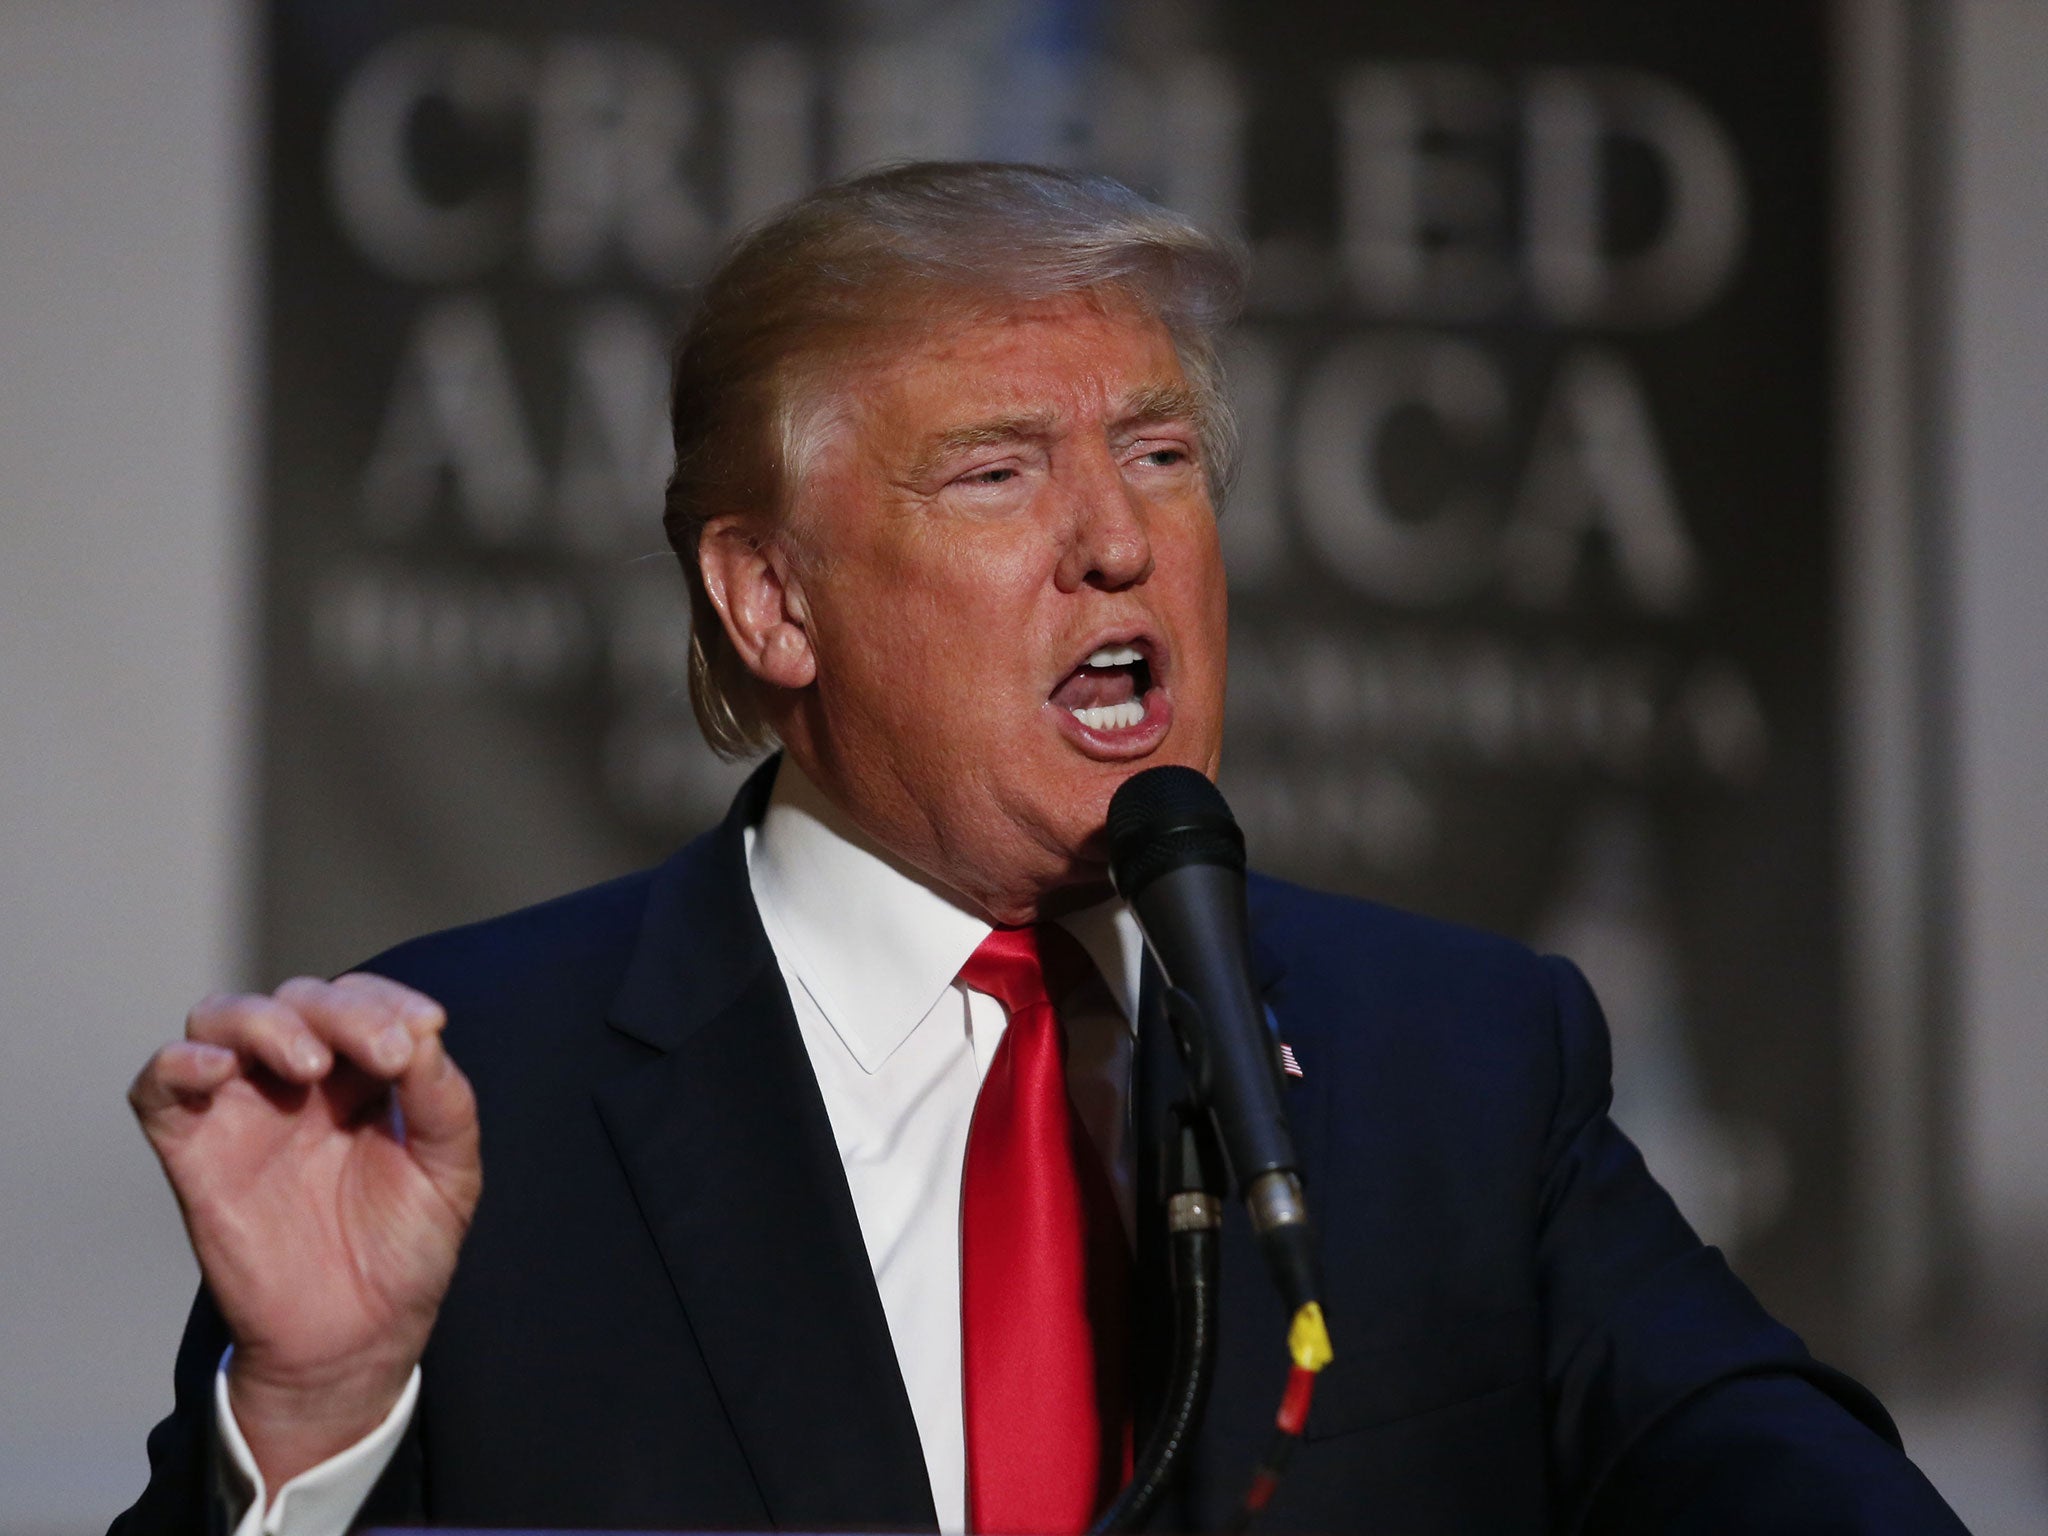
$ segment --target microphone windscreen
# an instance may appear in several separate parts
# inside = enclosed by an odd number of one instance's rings
[[[1160,875],[1189,864],[1213,864],[1241,872],[1245,865],[1243,838],[1223,796],[1204,774],[1190,767],[1167,765],[1141,771],[1125,781],[1112,796],[1106,822],[1113,882],[1121,895],[1129,901]]]

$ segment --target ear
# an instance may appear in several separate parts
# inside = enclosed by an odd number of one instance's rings
[[[747,522],[735,515],[711,519],[699,539],[697,558],[704,585],[740,658],[752,673],[773,686],[793,690],[808,686],[816,678],[817,666],[800,582],[791,568],[785,551],[771,539],[764,542]]]

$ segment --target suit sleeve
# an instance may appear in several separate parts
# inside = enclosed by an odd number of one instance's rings
[[[1564,1529],[1575,1531],[1958,1532],[1962,1525],[1904,1454],[1890,1416],[1865,1388],[1812,1358],[1796,1335],[1770,1317],[1712,1247],[1703,1246],[1610,1117],[1611,1061],[1606,1027],[1586,981],[1568,961],[1548,959],[1560,1069],[1558,1094],[1546,1144],[1538,1260],[1545,1329],[1545,1376]]]
[[[216,1433],[215,1376],[230,1337],[216,1307],[202,1286],[193,1306],[174,1367],[174,1407],[148,1436],[149,1482],[137,1502],[114,1520],[108,1536],[229,1536],[232,1512],[246,1504],[247,1493],[235,1489],[232,1466]],[[425,1523],[426,1511],[419,1417],[417,1413],[356,1518],[354,1528]]]

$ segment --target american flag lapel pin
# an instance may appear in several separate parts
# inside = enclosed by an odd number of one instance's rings
[[[1270,1004],[1264,1007],[1266,1023],[1276,1044],[1281,1070],[1286,1076],[1300,1080],[1304,1075],[1292,1047],[1280,1039],[1279,1022]]]

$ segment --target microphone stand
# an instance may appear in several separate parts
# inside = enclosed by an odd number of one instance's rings
[[[1106,815],[1113,884],[1132,909],[1167,983],[1166,1012],[1195,1103],[1175,1106],[1173,1132],[1163,1160],[1175,1191],[1168,1200],[1170,1243],[1177,1303],[1177,1343],[1167,1407],[1126,1490],[1091,1530],[1132,1530],[1154,1506],[1191,1440],[1206,1397],[1215,1354],[1217,1237],[1224,1157],[1246,1205],[1253,1233],[1290,1316],[1286,1344],[1291,1364],[1269,1444],[1226,1531],[1240,1532],[1269,1505],[1296,1444],[1305,1434],[1317,1377],[1334,1357],[1321,1305],[1320,1264],[1282,1095],[1282,1052],[1253,986],[1248,963],[1249,932],[1243,835],[1214,785],[1194,767],[1164,765],[1134,774],[1116,789]]]
[[[1135,1464],[1130,1481],[1090,1528],[1090,1536],[1135,1531],[1146,1521],[1178,1470],[1203,1416],[1215,1364],[1218,1317],[1218,1246],[1224,1197],[1221,1160],[1210,1115],[1190,1103],[1172,1106],[1172,1124],[1164,1138],[1162,1165],[1166,1193],[1169,1263],[1175,1299],[1176,1335],[1164,1408]]]

